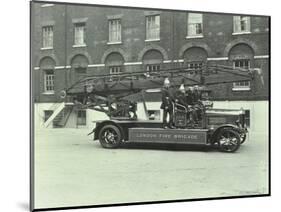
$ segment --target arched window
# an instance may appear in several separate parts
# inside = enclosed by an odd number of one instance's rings
[[[189,68],[194,69],[198,69],[198,70],[202,68],[203,64],[206,63],[207,59],[208,56],[206,51],[205,50],[205,49],[198,47],[191,47],[185,51],[183,55],[184,59],[184,64]]]
[[[73,69],[76,73],[86,74],[87,73],[88,61],[87,57],[83,55],[77,55],[75,56],[74,56],[71,62],[71,65]]]
[[[44,93],[50,94],[52,94],[54,93],[55,83],[54,84],[55,78],[54,69],[55,65],[55,61],[50,57],[44,57],[40,62],[40,68],[43,72],[44,84],[44,89],[43,87]]]
[[[124,70],[123,63],[124,65],[124,60],[123,56],[119,53],[117,52],[113,52],[108,55],[105,60],[105,64],[108,69],[110,74],[118,74],[124,71],[123,68]]]
[[[232,64],[234,68],[243,68],[247,69],[251,67],[251,63],[253,63],[254,53],[253,49],[249,46],[249,45],[241,43],[243,44],[238,44],[231,48],[231,49],[229,52],[229,59]],[[245,81],[247,82],[239,82],[233,83],[233,90],[250,90],[250,81]]]
[[[145,70],[149,72],[149,71],[153,71],[160,70],[161,66],[161,65],[163,62],[163,56],[161,52],[153,49],[154,50],[148,50],[143,56],[143,63],[145,67]]]
[[[73,76],[73,80],[74,82],[86,76],[87,72],[88,62],[89,64],[88,59],[85,55],[80,54],[75,56],[74,56],[71,61],[71,65],[72,71],[71,75]]]

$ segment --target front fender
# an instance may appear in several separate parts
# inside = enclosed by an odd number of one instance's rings
[[[97,140],[99,135],[99,133],[103,126],[108,125],[113,125],[119,128],[123,138],[124,136],[124,131],[122,127],[117,123],[111,120],[106,120],[104,121],[98,122],[96,123],[96,127],[93,129],[94,133],[94,140]]]
[[[245,128],[241,128],[236,125],[232,124],[225,124],[223,125],[222,125],[218,127],[215,129],[214,130],[211,137],[211,142],[213,143],[215,140],[218,134],[221,130],[226,128],[230,128],[238,132],[239,134],[244,132],[245,134],[247,131],[247,129]]]

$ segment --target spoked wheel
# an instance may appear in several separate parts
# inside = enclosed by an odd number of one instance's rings
[[[220,151],[225,152],[234,152],[239,149],[240,143],[240,136],[236,131],[229,129],[224,129],[218,134],[217,141]]]
[[[118,127],[117,127],[113,125],[105,125],[100,131],[99,136],[99,140],[102,146],[102,147],[107,148],[117,148],[121,143],[121,133]]]

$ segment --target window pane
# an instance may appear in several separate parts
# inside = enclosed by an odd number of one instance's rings
[[[190,70],[191,69],[200,70],[202,67],[202,62],[191,62],[193,63],[188,63],[187,66]]]
[[[246,59],[242,59],[244,60],[235,60],[233,63],[234,68],[243,68],[247,69],[250,68],[250,60]],[[250,86],[250,81],[246,81],[244,82],[237,82],[233,83],[234,88],[235,87],[242,88],[249,88]]]
[[[188,16],[188,36],[190,36],[201,35],[203,32],[202,15],[203,14],[193,13],[189,13]]]
[[[110,74],[116,74],[121,73],[121,67],[119,66],[113,66],[109,68],[110,72]]]
[[[188,21],[190,24],[195,23],[193,24],[198,23],[202,23],[202,14],[196,13],[189,13],[188,17]]]
[[[155,26],[157,29],[160,25],[160,16],[154,16],[155,22]]]
[[[250,32],[250,17],[248,16],[234,16],[233,19],[234,24],[233,22],[234,29],[233,27],[234,32]]]
[[[148,64],[150,65],[146,65],[146,70],[149,71],[155,71],[160,70],[160,65],[158,64]]]
[[[77,45],[84,45],[85,43],[84,39],[85,33],[85,23],[77,23],[79,24],[75,24],[74,35],[74,44]]]
[[[159,39],[160,37],[160,16],[158,15],[154,16],[147,16],[146,19],[146,39]]]
[[[121,42],[121,21],[118,19],[114,20],[109,20],[109,42]]]
[[[43,36],[42,38],[43,48],[49,47],[53,47],[53,27],[51,26],[44,26],[42,29],[42,36]]]
[[[44,80],[45,90],[46,91],[54,91],[54,74],[53,70],[45,70]]]
[[[234,16],[233,19],[233,25],[234,27],[233,28],[234,32],[239,32],[240,30],[240,21],[239,23],[240,16]]]

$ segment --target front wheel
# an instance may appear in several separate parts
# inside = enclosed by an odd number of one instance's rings
[[[240,133],[240,144],[244,143],[246,139],[247,136],[245,132],[241,132],[243,133]]]
[[[217,137],[217,143],[219,147],[220,151],[225,152],[234,152],[238,150],[240,146],[240,136],[236,131],[229,129],[224,129],[220,131]]]
[[[102,147],[107,148],[115,148],[119,147],[121,143],[122,137],[120,130],[117,126],[111,125],[106,125],[100,130],[99,135],[99,140]]]

